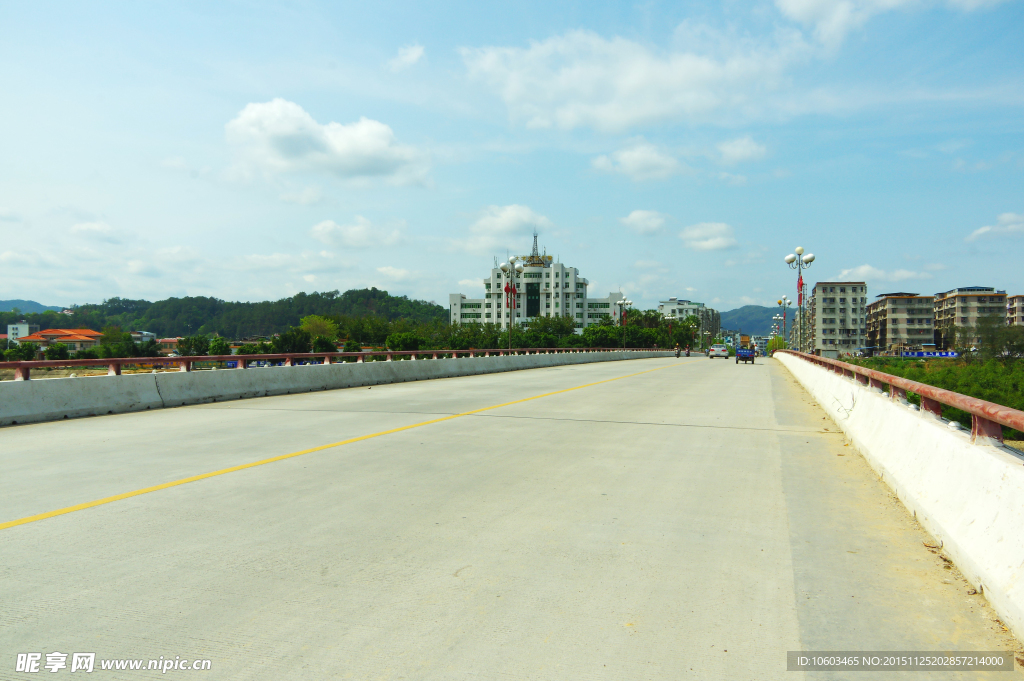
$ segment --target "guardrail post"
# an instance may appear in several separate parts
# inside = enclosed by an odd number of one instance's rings
[[[285,358],[283,362],[283,366],[285,366],[289,367],[293,366],[293,358],[289,356]]]
[[[878,388],[880,391],[883,387],[883,383],[877,379],[873,378],[870,378],[870,387],[874,388]]]
[[[932,414],[938,417],[941,417],[942,409],[942,404],[935,400],[922,396],[921,397],[921,403],[920,407],[922,411]]]
[[[868,385],[869,381],[868,377],[858,373],[855,373],[855,377],[857,381],[863,385]]]
[[[410,359],[414,361],[418,360],[417,359],[417,354],[416,352],[412,352],[411,356],[410,354]]]
[[[14,381],[25,381],[30,380],[30,368],[18,366],[14,368],[15,374]]]
[[[118,362],[110,362],[108,365],[108,376],[116,376],[121,375],[121,364]]]
[[[890,384],[890,396],[893,401],[907,402],[906,390],[895,386]]]
[[[386,361],[389,362],[393,361],[393,357],[392,353],[388,352],[386,355]]]
[[[972,443],[978,444],[979,438],[982,444],[986,444],[986,439],[990,439],[1002,443],[1003,441],[1002,429],[1001,425],[995,422],[976,415],[972,415],[972,432],[971,439]]]
[[[248,369],[248,360],[243,358],[236,360],[236,368],[243,369]]]
[[[432,359],[436,360],[437,358],[438,360],[438,352],[434,351],[432,354]]]
[[[356,363],[363,363],[364,361],[364,356],[360,350],[360,353],[356,361]]]
[[[192,368],[192,361],[180,361],[179,364],[179,371],[184,372],[191,372]]]

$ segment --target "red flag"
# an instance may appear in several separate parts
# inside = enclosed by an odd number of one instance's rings
[[[804,282],[803,284],[802,274],[800,274],[798,278],[798,305],[802,307],[803,301],[802,303],[803,292]]]

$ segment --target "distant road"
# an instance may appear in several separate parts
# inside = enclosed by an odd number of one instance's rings
[[[925,546],[926,536],[780,364],[759,358],[753,366],[696,357],[611,362],[259,399],[0,429],[0,524],[81,504],[85,508],[0,530],[0,678],[28,678],[13,671],[16,652],[95,652],[98,659],[209,658],[212,679],[795,679],[785,671],[787,650],[999,650],[1013,645],[984,603]],[[308,450],[312,451],[174,486],[169,483]],[[97,505],[89,503],[160,485],[164,488]],[[171,678],[145,670],[107,678]]]

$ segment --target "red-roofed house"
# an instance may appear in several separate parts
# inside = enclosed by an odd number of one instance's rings
[[[99,344],[102,333],[88,329],[47,329],[29,335],[20,337],[18,342],[26,342],[37,343],[41,348],[45,348],[55,343],[67,344],[69,350],[74,351],[93,347]]]

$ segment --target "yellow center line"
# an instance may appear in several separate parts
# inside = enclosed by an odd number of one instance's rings
[[[451,415],[348,439],[303,450],[218,470],[95,500],[11,521],[0,523],[1,530],[51,518],[133,497],[263,465],[383,436],[483,412],[624,379],[680,365],[672,364],[666,366],[564,389]]]

